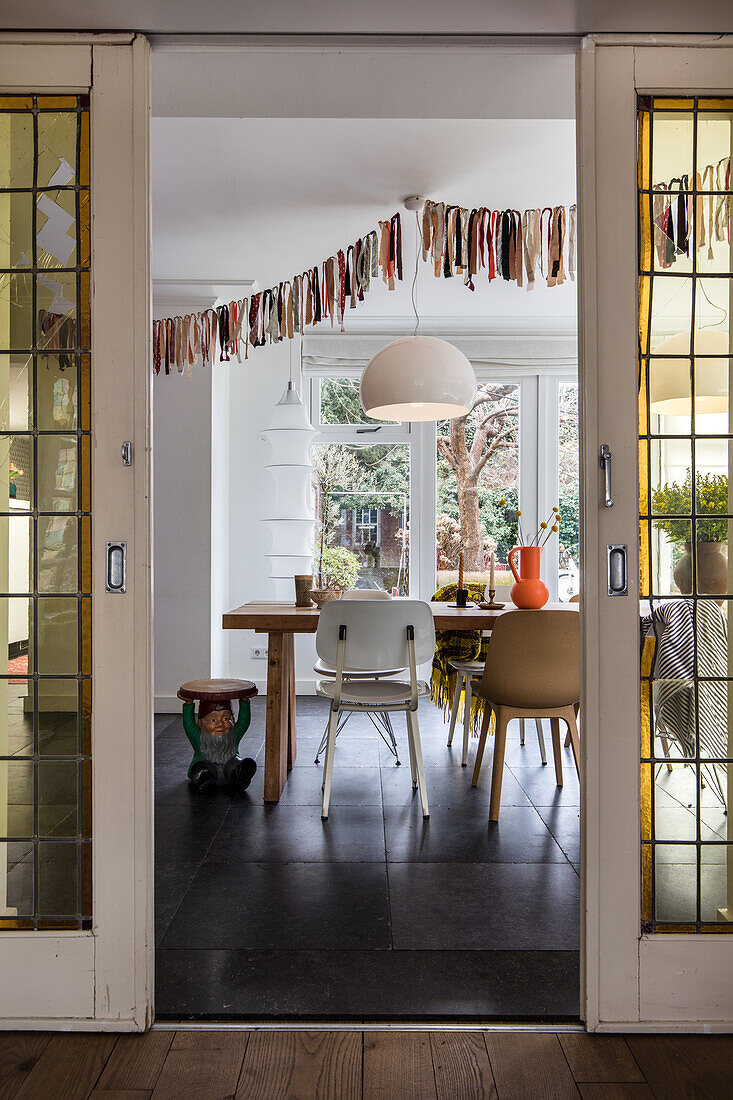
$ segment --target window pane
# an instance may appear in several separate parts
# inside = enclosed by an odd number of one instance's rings
[[[332,425],[394,423],[390,421],[382,421],[365,415],[360,396],[360,378],[343,377],[339,378],[324,378],[319,380],[320,408],[320,425]]]
[[[490,553],[495,550],[497,565],[495,582],[498,586],[513,583],[506,563],[508,554],[518,539],[518,521],[515,514],[519,506],[519,386],[498,382],[483,382],[478,387],[473,410],[467,416],[437,423],[437,587],[456,582],[460,551],[464,556],[464,580],[487,584]]]
[[[0,642],[8,648],[0,672],[0,928],[89,928],[91,913],[90,805],[91,745],[91,517],[91,498],[90,389],[90,226],[88,101],[79,96],[0,97],[0,390]]]
[[[395,595],[409,595],[410,449],[408,444],[380,444],[368,445],[326,444],[312,447],[318,523],[314,551],[314,575],[321,575],[321,583],[333,583],[345,588],[383,588]]]
[[[731,347],[730,312],[733,260],[730,237],[730,152],[733,135],[733,110],[697,110],[697,100],[689,99],[674,115],[653,97],[639,106],[640,178],[651,156],[651,200],[641,193],[640,248],[641,300],[639,341],[643,357],[648,353],[648,417],[644,357],[640,364],[640,452],[641,591],[656,598],[642,604],[642,764],[641,779],[642,895],[644,931],[694,931],[715,923],[731,931],[718,910],[733,907],[733,875],[726,876],[727,811],[732,792],[727,774],[731,755],[729,716],[733,693],[733,672],[728,643],[728,610],[733,592],[728,553],[733,497],[729,494],[732,439],[729,411]]]

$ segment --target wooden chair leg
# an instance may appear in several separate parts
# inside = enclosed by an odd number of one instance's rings
[[[416,789],[418,784],[417,781],[417,774],[416,763],[411,727],[409,719],[409,712],[406,712],[406,718],[407,736],[411,775],[412,788]]]
[[[334,710],[330,711],[328,735],[325,757],[323,790],[322,813],[322,819],[328,819],[334,758],[335,752],[336,733],[338,721],[338,712]]]
[[[484,713],[479,741],[477,749],[474,771],[472,779],[472,787],[476,787],[478,783],[482,760],[489,728],[492,710],[488,703],[484,703]]]
[[[489,814],[489,821],[498,822],[499,818],[505,754],[506,732],[508,722],[507,713],[503,707],[498,707],[496,718],[495,740],[493,756]]]
[[[462,758],[462,765],[464,768],[467,764],[468,751],[470,731],[472,692],[472,681],[470,673],[467,673],[465,677],[464,710]]]
[[[666,767],[669,773],[673,772],[673,767],[669,760],[670,754],[668,737],[664,734],[660,734],[660,739],[664,754],[667,759]]]
[[[564,748],[570,747],[572,743],[571,740],[570,730],[568,729],[564,743]],[[577,727],[577,719],[580,707],[579,701],[578,703],[573,704],[574,713],[576,720],[576,729]]]
[[[580,779],[580,754],[579,737],[577,727],[575,712],[573,706],[567,709],[565,720],[567,722],[568,730],[567,736],[570,738],[573,755],[578,776]]]
[[[550,720],[552,735],[553,750],[556,776],[556,782],[557,786],[563,786],[562,759],[562,754],[560,738],[559,718],[551,718]]]
[[[424,819],[429,817],[429,806],[423,762],[417,712],[407,711],[408,737],[412,743],[423,815]]]
[[[535,718],[535,722],[541,758],[543,767],[547,765],[547,758],[543,731],[542,720],[541,718]]]
[[[457,672],[456,675],[456,682],[452,707],[448,740],[447,745],[451,748],[453,739],[459,706],[463,678],[462,674]]]

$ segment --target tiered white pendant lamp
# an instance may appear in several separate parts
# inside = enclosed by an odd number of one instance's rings
[[[271,543],[269,554],[272,599],[290,601],[294,599],[294,575],[312,572],[312,531],[313,527],[311,441],[318,433],[313,429],[299,396],[291,381],[274,410],[272,421],[263,434],[271,446],[271,459],[266,468],[271,482],[269,506],[264,521],[269,529]]]
[[[689,417],[691,404],[690,381],[690,333],[676,334],[666,339],[653,350],[651,362],[650,393],[650,410],[659,415]],[[712,356],[730,356],[730,338],[727,330],[710,327],[696,329],[694,333],[695,394],[694,407],[696,414],[727,413],[729,406],[729,358],[704,358]]]
[[[465,415],[470,411],[476,387],[475,373],[467,357],[451,344],[435,337],[414,335],[393,341],[378,352],[367,365],[361,380],[361,401],[368,416],[383,420],[418,422],[451,419]]]

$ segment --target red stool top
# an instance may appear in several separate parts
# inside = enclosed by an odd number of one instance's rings
[[[179,689],[178,694],[180,698],[190,701],[201,700],[212,702],[225,702],[236,699],[248,699],[258,694],[258,689],[251,681],[236,679],[202,679],[184,683]]]

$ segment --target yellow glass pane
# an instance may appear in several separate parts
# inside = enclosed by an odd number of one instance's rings
[[[652,262],[652,240],[651,197],[642,193],[639,197],[639,237],[640,259],[640,272],[647,272],[651,270]]]
[[[650,111],[638,111],[638,153],[637,176],[638,188],[647,190],[651,187],[650,174],[650,134],[651,130]]]
[[[38,116],[38,137],[37,186],[43,188],[56,185],[77,185],[77,143],[78,115],[75,111],[41,112]]]
[[[71,842],[57,842],[41,841],[38,845],[38,893],[39,915],[47,918],[60,917],[75,917],[78,912],[79,875],[77,845]]]
[[[641,918],[644,922],[648,922],[652,921],[653,909],[652,885],[653,877],[652,869],[653,859],[653,854],[651,845],[642,845],[641,852]]]
[[[37,601],[38,630],[37,649],[37,670],[41,676],[49,675],[74,676],[78,670],[78,659],[79,600],[63,597],[56,598],[40,597]],[[51,698],[55,706],[58,701],[59,688],[53,681],[38,681],[38,692],[39,706],[48,704]]]
[[[81,592],[90,594],[92,590],[91,536],[91,521],[90,517],[80,517],[80,528],[81,579]]]
[[[639,444],[639,507],[640,515],[644,516],[649,513],[648,486],[649,471],[648,466],[649,460],[648,443],[642,439]]]
[[[91,373],[90,356],[82,354],[79,371],[79,385],[78,404],[79,426],[82,431],[89,431],[91,427],[91,404],[90,400],[91,392],[91,386],[90,377]]]
[[[668,357],[690,354],[692,345],[691,329],[692,317],[693,279],[685,276],[671,276],[663,278],[654,278],[650,297],[652,304],[649,349],[652,354]]]
[[[91,258],[90,248],[91,244],[90,217],[90,192],[87,190],[80,190],[79,195],[79,264],[84,267],[90,266]]]
[[[641,276],[639,280],[639,345],[642,354],[648,354],[648,349],[651,291],[652,279],[648,276]]]
[[[33,172],[34,162],[33,116],[29,113],[9,113],[0,115],[0,188],[32,188],[34,184]],[[7,222],[3,220],[3,237],[7,237]]]
[[[78,507],[78,458],[77,437],[70,435],[40,435],[37,440],[37,462],[38,510],[48,512],[67,512],[76,511]]]
[[[38,681],[41,686],[38,699],[44,701],[38,712],[38,751],[41,756],[76,756],[78,749],[78,694],[76,680],[57,680],[46,682]]]
[[[57,267],[64,268],[76,267],[77,260],[76,252],[77,232],[76,205],[76,192],[72,190],[43,191],[37,196],[36,233],[37,257],[37,266],[45,269]]]
[[[79,323],[79,342],[81,347],[87,349],[91,347],[91,323],[90,308],[91,304],[90,283],[90,276],[88,271],[82,271],[79,278],[80,284],[80,295],[79,310],[80,314]]]
[[[15,506],[11,516],[0,516],[0,546],[2,550],[0,557],[0,590],[13,594],[30,593],[33,588],[33,522],[28,509],[19,507],[17,500],[10,499],[10,504]]]
[[[691,359],[674,356],[652,357],[649,361],[650,399],[650,429],[652,434],[690,436],[692,403],[691,398]]]
[[[37,767],[38,775],[38,835],[47,837],[56,836],[77,836],[78,794],[78,767],[76,761],[49,761],[40,761]]]
[[[671,845],[655,845],[655,885],[654,916],[657,921],[682,923],[695,921],[697,913],[697,874],[695,850],[693,846]]]
[[[77,428],[78,402],[78,377],[76,357],[66,354],[44,354],[39,356],[36,384],[36,404],[39,429],[43,431],[72,431]]]
[[[7,110],[32,109],[33,105],[33,101],[32,96],[0,96],[0,111]]]
[[[78,519],[61,514],[52,516],[42,516],[38,518],[38,591],[49,594],[77,592],[79,587],[78,570]]]
[[[654,105],[655,111],[660,110],[660,111],[674,109],[691,110],[695,107],[695,102],[693,98],[666,97],[654,97]]]
[[[640,596],[642,599],[650,597],[650,566],[649,539],[650,525],[648,521],[642,521],[640,524],[640,544],[639,551],[640,573]]]
[[[652,150],[652,187],[666,186],[674,179],[678,179],[684,176],[691,177],[693,170],[693,114],[680,112],[668,113],[655,110],[653,117]]]
[[[37,105],[40,110],[45,110],[54,109],[58,110],[75,109],[77,105],[77,97],[69,95],[67,96],[37,96]]]
[[[647,435],[647,372],[648,370],[647,361],[642,359],[639,368],[639,435]]]
[[[83,435],[80,439],[81,475],[81,510],[87,512],[91,511],[91,437]]]
[[[81,835],[85,838],[91,839],[92,833],[92,802],[91,798],[92,770],[91,761],[82,761],[80,765],[81,807],[82,812],[81,817]]]
[[[641,794],[641,839],[643,842],[652,840],[651,805],[652,764],[642,764],[640,772]]]
[[[81,699],[81,750],[84,755],[91,755],[91,726],[92,704],[92,684],[90,680],[83,680],[80,685]],[[83,645],[88,644],[89,640],[85,636],[83,639]]]
[[[88,187],[90,183],[89,152],[90,116],[88,111],[82,111],[80,115],[80,135],[79,158],[79,184],[83,187]]]
[[[715,110],[720,110],[729,111],[733,110],[733,101],[729,98],[698,98],[698,108],[700,111]]]
[[[32,427],[32,410],[33,358],[28,354],[16,354],[0,353],[0,431],[23,431]]]
[[[91,675],[92,671],[92,648],[91,644],[92,632],[92,604],[90,598],[86,597],[80,600],[79,603],[81,622],[81,660],[80,671],[82,675]]]

